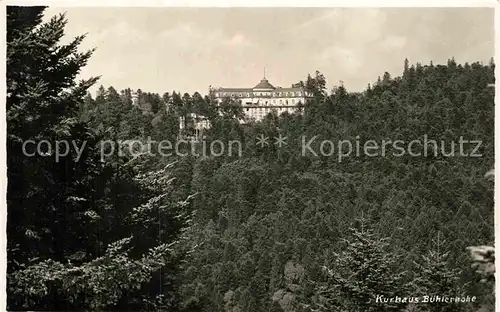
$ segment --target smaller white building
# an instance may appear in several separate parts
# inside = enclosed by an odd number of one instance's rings
[[[207,117],[195,114],[196,113],[190,113],[187,117],[187,122],[185,117],[181,116],[180,118],[179,116],[179,128],[181,132],[181,133],[185,132],[186,128],[191,128],[194,130],[193,137],[195,138],[199,138],[203,136],[203,129],[207,129],[210,128],[210,122]]]

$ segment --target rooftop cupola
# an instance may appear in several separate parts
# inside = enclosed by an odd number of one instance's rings
[[[271,84],[270,84],[268,80],[264,77],[253,89],[264,90],[273,90],[276,88]]]
[[[264,70],[264,74],[263,79],[252,89],[257,90],[274,90],[275,88],[272,84],[271,85],[267,79],[266,80],[265,73],[265,67]]]

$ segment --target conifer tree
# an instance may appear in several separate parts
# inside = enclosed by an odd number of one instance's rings
[[[426,255],[422,256],[422,260],[416,264],[414,272],[417,274],[413,281],[417,287],[417,291],[420,296],[427,296],[431,298],[435,296],[444,297],[444,296],[455,297],[460,297],[465,295],[464,290],[466,286],[460,280],[461,270],[451,268],[448,259],[449,253],[446,249],[446,240],[443,239],[439,231],[436,238],[432,240],[434,247],[428,251]],[[465,303],[442,303],[437,302],[427,304],[423,303],[419,303],[419,307],[425,307],[426,311],[433,312],[441,312],[462,311],[467,310]]]
[[[359,218],[359,228],[350,228],[350,236],[346,241],[345,249],[336,256],[335,264],[324,268],[328,283],[317,286],[317,296],[316,311],[399,311],[408,303],[394,303],[386,302],[382,299],[402,297],[406,294],[407,284],[404,283],[403,278],[405,273],[397,271],[401,258],[399,254],[390,251],[387,238],[379,238],[364,218]],[[378,303],[376,297],[382,298]]]
[[[96,134],[82,118],[81,113],[89,87],[95,82],[96,77],[78,83],[74,80],[93,52],[80,53],[77,49],[84,37],[78,37],[66,45],[59,44],[66,21],[64,14],[54,17],[46,23],[42,23],[43,7],[8,7],[7,82],[8,182],[8,310],[80,310],[93,309],[174,310],[178,300],[175,290],[177,270],[184,251],[178,247],[179,236],[189,220],[187,193],[173,195],[171,165],[155,171],[139,172],[140,164],[116,157],[108,161],[99,159],[101,135]],[[43,154],[22,150],[30,140],[36,144],[42,140],[51,144],[66,142],[81,149],[58,154],[46,147]],[[111,105],[117,114],[122,100],[112,87],[106,92],[102,86],[95,101],[86,100],[87,105]],[[103,124],[119,127],[121,116],[108,115]]]
[[[7,13],[8,29],[7,58],[7,111],[8,199],[9,271],[18,268],[34,257],[63,260],[78,247],[73,246],[75,241],[86,242],[83,213],[89,208],[88,201],[93,193],[93,186],[88,182],[100,172],[95,160],[94,148],[98,139],[87,126],[77,116],[80,105],[89,87],[97,80],[93,78],[76,83],[75,77],[91,56],[91,51],[80,53],[76,50],[84,37],[78,37],[66,45],[59,45],[66,21],[63,15],[52,18],[48,23],[41,24],[43,7],[8,7]],[[41,154],[36,151],[36,143],[46,142]],[[72,148],[73,144],[82,148],[81,156]],[[58,156],[55,149],[57,141],[61,141]]]

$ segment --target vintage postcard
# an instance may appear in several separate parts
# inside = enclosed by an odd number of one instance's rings
[[[495,2],[483,2],[453,7],[321,6],[254,6],[250,3],[209,7],[151,4],[147,6],[86,6],[36,3],[4,5],[6,54],[5,164],[6,303],[2,308],[13,311],[105,311],[234,312],[495,311],[494,223]]]

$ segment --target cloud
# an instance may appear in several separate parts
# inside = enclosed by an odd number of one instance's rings
[[[215,30],[205,31],[191,24],[185,23],[183,24],[179,24],[172,28],[165,30],[157,35],[158,40],[168,41],[173,48],[195,48],[199,47],[201,50],[202,46],[204,49],[213,47],[222,40],[222,35],[220,31],[213,31]]]
[[[336,68],[337,67],[346,73],[350,73],[358,71],[363,65],[363,61],[360,57],[358,52],[354,50],[347,47],[337,46],[330,46],[317,55],[319,62],[323,64],[332,63],[336,64]]]
[[[245,36],[242,34],[236,34],[228,40],[225,41],[225,44],[229,46],[247,46],[251,45],[251,43],[249,39]]]
[[[103,42],[112,38],[120,38],[120,40],[113,44],[127,45],[141,41],[146,42],[150,40],[151,38],[150,34],[143,32],[129,23],[124,21],[121,21],[97,33],[93,31],[91,38],[93,37],[93,40],[98,40],[98,42]]]
[[[325,23],[332,24],[332,22],[338,25],[339,24],[341,23],[342,19],[341,9],[333,9],[325,13],[321,14],[318,16],[299,25],[295,28],[295,30],[300,29],[304,29],[321,23]]]
[[[250,46],[251,42],[245,34],[238,33],[232,36],[227,36],[219,29],[207,29],[188,23],[184,23],[163,31],[157,35],[158,40],[170,43],[172,49],[184,51],[187,50],[192,51],[199,51],[205,53],[223,48]]]
[[[381,46],[382,47],[389,50],[394,49],[399,49],[403,48],[406,44],[407,43],[407,39],[406,37],[400,36],[391,35],[387,37],[382,41]]]

